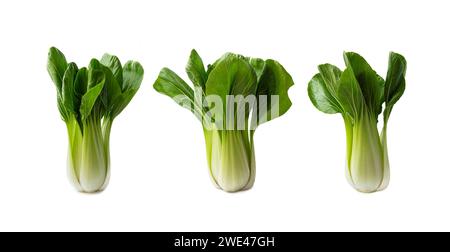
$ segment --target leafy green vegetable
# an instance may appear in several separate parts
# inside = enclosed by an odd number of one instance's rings
[[[405,58],[398,53],[390,53],[388,70],[386,81],[381,78],[360,55],[353,53],[344,53],[346,68],[343,72],[336,67],[328,64],[319,66],[319,73],[314,76],[308,85],[308,93],[311,101],[318,110],[328,114],[341,113],[345,123],[347,142],[347,167],[346,172],[349,181],[356,190],[367,193],[384,190],[388,186],[390,178],[390,171],[387,147],[387,124],[394,105],[404,93],[405,87],[405,77],[407,65]],[[384,104],[384,120],[382,132],[379,134],[377,125],[379,116],[382,112]]]
[[[110,173],[110,159],[109,148],[111,128],[114,120],[129,103],[138,90],[143,79],[144,71],[139,63],[131,61],[122,66],[119,60],[116,56],[105,54],[100,61],[92,59],[88,68],[79,69],[75,63],[68,63],[64,55],[57,48],[51,48],[48,57],[48,72],[57,89],[57,97],[58,107],[62,118],[67,126],[69,138],[69,155],[68,162],[69,176],[76,188],[82,192],[92,193],[104,190],[108,184]]]
[[[288,72],[277,61],[248,58],[236,54],[228,53],[206,68],[197,52],[192,50],[186,69],[187,75],[192,82],[194,89],[175,73],[167,68],[162,69],[154,85],[155,91],[168,96],[192,112],[202,123],[206,144],[208,165],[212,180],[217,187],[228,192],[233,192],[250,189],[253,185],[255,180],[255,174],[254,133],[257,127],[263,123],[274,119],[286,113],[292,105],[288,95],[288,90],[294,83]]]

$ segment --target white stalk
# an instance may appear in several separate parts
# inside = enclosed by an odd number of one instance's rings
[[[107,158],[107,154],[105,153],[104,144],[100,122],[90,117],[84,125],[84,132],[82,144],[82,154],[80,168],[80,182],[83,192],[92,193],[101,191],[107,179],[108,163],[106,162]]]
[[[351,167],[348,169],[349,173],[350,182],[355,189],[361,192],[370,193],[378,191],[383,182],[384,176],[384,167],[383,152],[378,132],[376,118],[371,117],[369,113],[364,110],[353,126],[353,130],[351,155],[349,155],[351,159],[348,163]]]
[[[205,133],[208,151],[207,151],[210,168],[210,172],[212,179],[217,186],[221,189],[228,192],[235,192],[250,189],[254,182],[254,177],[251,172],[254,171],[254,152],[252,148],[251,138],[248,131],[220,131],[214,130]]]

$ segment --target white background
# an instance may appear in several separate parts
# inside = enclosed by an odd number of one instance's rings
[[[450,123],[448,110],[450,41],[448,25],[450,21],[448,1],[304,1],[226,0],[101,1],[18,0],[0,2],[0,231],[21,231],[427,231],[450,230]],[[196,48],[207,64],[228,51],[280,61],[292,75],[296,83],[290,92],[294,105],[285,116],[259,128],[256,135],[257,179],[255,188],[245,193],[228,194],[213,188],[208,176],[204,142],[201,127],[195,118],[166,97],[156,93],[151,87],[161,67],[168,66],[185,78],[184,67],[191,48]],[[66,179],[67,132],[56,107],[56,91],[46,71],[47,52],[50,46],[57,46],[70,60],[86,66],[91,57],[100,57],[105,52],[116,54],[123,60],[133,59],[141,62],[147,72],[141,90],[113,126],[111,149],[113,170],[111,184],[104,193],[95,195],[78,194]],[[343,67],[343,50],[359,52],[380,74],[385,77],[389,50],[404,54],[409,63],[406,93],[394,109],[389,126],[389,147],[393,180],[387,191],[369,195],[357,193],[347,184],[344,174],[345,150],[345,133],[341,117],[322,114],[314,108],[307,97],[306,87],[318,64],[329,62]]]

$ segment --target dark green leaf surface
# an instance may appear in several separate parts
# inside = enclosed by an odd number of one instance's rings
[[[92,77],[93,78],[100,75],[100,73],[102,74],[102,78],[105,79],[106,77],[104,73],[103,72],[104,69],[102,64],[96,59],[92,59],[90,62],[88,69],[88,90],[97,85],[98,83],[94,81],[93,81]],[[93,74],[96,73],[95,75]]]
[[[200,87],[204,92],[208,75],[205,70],[205,68],[202,60],[198,53],[194,50],[192,50],[186,67],[186,71],[188,75],[189,78],[195,86]]]
[[[90,70],[88,78],[88,90],[82,98],[80,107],[80,111],[81,117],[83,121],[87,119],[91,114],[91,112],[99,97],[103,89],[105,81],[105,76],[103,72],[99,70]]]
[[[75,93],[77,97],[77,99],[81,100],[82,96],[86,93],[87,89],[88,79],[88,73],[87,68],[81,68],[78,72],[75,81]]]
[[[112,105],[115,99],[122,94],[121,88],[119,84],[114,76],[112,71],[108,68],[107,67],[103,67],[103,72],[105,76],[105,82],[102,94],[101,95],[102,102],[106,113],[110,113]]]
[[[342,74],[342,71],[337,67],[333,65],[329,64],[325,64],[323,65],[319,65],[318,69],[323,79],[328,90],[335,100],[337,99],[337,91],[339,87],[339,81]]]
[[[257,86],[257,76],[251,65],[239,56],[232,54],[228,54],[224,59],[220,61],[210,73],[206,86],[206,95],[218,95],[225,103],[227,95],[241,95],[246,96],[255,93]]]
[[[137,90],[130,89],[116,97],[111,104],[111,106],[109,110],[109,116],[113,119],[119,115],[128,105],[131,101],[132,99],[135,95]]]
[[[330,93],[326,84],[321,74],[316,74],[309,83],[308,88],[308,94],[311,101],[316,108],[321,111],[328,114],[342,113],[342,110],[339,105],[334,99]]]
[[[240,106],[247,106],[246,100],[249,95],[254,95],[257,87],[257,77],[255,72],[249,63],[242,57],[232,54],[227,54],[224,58],[216,64],[215,68],[211,71],[206,84],[206,93],[208,105],[211,108],[222,105],[222,108],[218,107],[214,116],[214,120],[218,127],[225,128],[245,122],[236,118],[243,118],[248,119],[248,115],[250,114],[252,108]],[[215,96],[221,100],[221,104],[216,104],[217,99],[208,99]],[[234,99],[234,102],[227,97],[231,95]],[[240,111],[244,111],[245,114],[236,114]],[[249,106],[254,106],[254,103]],[[248,121],[245,121],[247,126]]]
[[[265,67],[265,63],[266,64],[264,60],[257,58],[248,58],[248,61],[253,68],[257,76],[257,78],[258,84],[260,80],[262,75],[263,75]]]
[[[405,90],[405,78],[407,67],[407,63],[405,59],[402,55],[395,53],[391,53],[389,59],[389,64],[385,87],[385,92],[384,94],[386,103],[386,107],[384,117],[385,115],[385,121],[387,121],[394,105],[401,97]]]
[[[144,77],[144,70],[140,63],[133,61],[129,61],[124,65],[123,70],[123,81],[122,92],[124,92],[131,89],[136,91],[139,89]]]
[[[80,102],[77,97],[75,91],[75,80],[77,75],[78,69],[75,63],[70,63],[64,75],[63,80],[62,93],[63,99],[63,103],[65,108],[68,113],[76,114],[77,116],[80,103]]]
[[[355,53],[350,52],[344,54],[344,58],[347,66],[347,68],[351,68],[353,73],[355,77],[358,82],[360,89],[364,97],[365,104],[371,112],[378,116],[381,113],[384,94],[384,81],[370,66],[364,58],[359,55]]]
[[[107,67],[111,71],[114,78],[118,85],[122,86],[123,78],[123,72],[122,65],[118,57],[109,54],[105,54],[102,58],[100,62],[102,64]]]
[[[68,65],[67,61],[63,53],[57,49],[53,47],[49,50],[47,69],[50,76],[52,80],[56,86],[59,93],[63,92],[62,91],[62,85],[63,77]]]
[[[267,60],[264,65],[264,70],[261,76],[256,93],[258,100],[258,107],[261,108],[261,103],[265,103],[267,100],[267,120],[261,120],[260,117],[258,121],[258,125],[263,123],[274,119],[285,114],[289,110],[292,105],[292,103],[288,95],[288,90],[294,85],[294,81],[288,72],[284,68],[281,64],[276,61],[272,60]],[[278,96],[278,106],[272,102],[272,96]],[[260,96],[265,96],[268,98],[261,101]],[[259,114],[260,116],[264,116],[264,119],[266,119],[264,114]]]
[[[365,106],[364,102],[364,98],[357,80],[351,68],[347,68],[342,74],[340,80],[338,92],[338,99],[340,103],[344,109],[346,115],[350,115],[354,120],[358,120],[356,119],[359,118],[362,107]]]

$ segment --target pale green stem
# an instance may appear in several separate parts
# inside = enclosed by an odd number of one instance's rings
[[[250,148],[248,152],[250,156],[249,155],[250,165],[250,178],[248,183],[244,190],[248,190],[252,188],[254,186],[256,178],[256,162],[255,153],[254,136],[255,130],[251,130],[253,131],[250,131]]]
[[[345,127],[346,133],[346,143],[347,147],[346,152],[346,176],[349,182],[352,184],[354,183],[352,178],[351,169],[351,165],[350,163],[352,154],[353,136],[353,124],[352,119],[348,116],[344,116]]]
[[[80,183],[84,192],[91,193],[101,191],[105,182],[107,175],[107,165],[105,153],[102,129],[100,120],[93,115],[91,115],[84,123],[84,133],[82,145],[82,156],[80,170]]]
[[[68,163],[67,165],[68,171],[68,175],[70,182],[75,186],[78,191],[82,191],[80,180],[80,168],[82,153],[82,142],[83,136],[79,125],[75,117],[73,115],[67,123],[67,127],[69,139]]]
[[[353,185],[355,189],[361,192],[368,193],[378,191],[383,181],[384,171],[383,152],[377,127],[377,122],[376,117],[372,115],[365,109],[362,110],[361,117],[356,120],[353,128],[352,151],[350,163],[350,172]]]
[[[254,165],[253,143],[251,142],[251,138],[248,131],[237,130],[233,131],[221,130],[205,130],[205,137],[207,150],[208,162],[211,177],[215,185],[221,189],[228,192],[234,192],[249,189],[254,181],[252,170],[252,165]]]
[[[387,123],[385,123],[381,134],[381,142],[383,150],[383,156],[384,170],[384,174],[383,181],[381,185],[378,190],[381,191],[385,190],[388,186],[390,182],[390,165],[388,153],[387,140]]]
[[[106,118],[108,119],[104,119],[102,127],[103,138],[104,142],[104,150],[106,169],[107,169],[106,174],[105,182],[100,190],[103,191],[108,185],[110,180],[111,172],[110,151],[110,138],[113,121],[113,119],[111,118]]]

